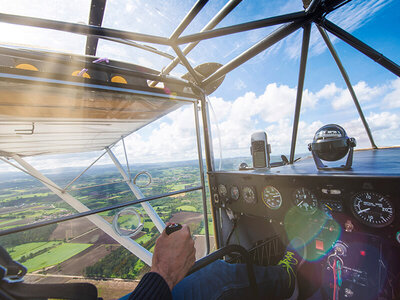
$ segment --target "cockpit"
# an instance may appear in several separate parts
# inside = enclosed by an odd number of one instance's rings
[[[235,266],[245,265],[250,299],[262,298],[258,290],[255,268],[279,265],[295,239],[302,241],[304,262],[297,272],[298,293],[296,299],[327,300],[360,299],[400,299],[400,186],[399,77],[397,27],[384,21],[397,22],[398,2],[386,1],[303,0],[282,4],[234,0],[210,3],[205,0],[177,3],[124,3],[125,11],[118,2],[91,0],[85,10],[71,7],[78,19],[83,13],[88,22],[72,21],[74,14],[48,8],[41,11],[5,6],[0,11],[0,25],[7,40],[0,47],[0,299],[116,299],[130,293],[151,270],[157,239],[183,229],[190,230],[196,252],[196,262],[185,275],[185,279],[219,261]],[[393,60],[374,49],[370,35],[383,44],[383,50],[394,56]],[[29,46],[17,42],[21,27],[29,30],[21,36]],[[371,21],[387,29],[379,31],[377,25],[365,25]],[[34,32],[38,39],[32,42],[28,32]],[[65,48],[53,50],[54,43]]]

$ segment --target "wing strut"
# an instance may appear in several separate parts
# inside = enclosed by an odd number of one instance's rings
[[[151,267],[152,258],[152,254],[146,249],[128,237],[123,237],[114,232],[110,223],[108,222],[99,215],[90,215],[86,217],[92,222],[92,223],[103,231],[127,249],[132,253],[140,258],[144,262]],[[67,192],[62,192],[60,187],[59,187],[53,182],[16,154],[11,157],[22,166],[28,173],[37,178],[48,188],[55,194],[62,199],[72,207],[79,212],[87,212],[91,210]]]

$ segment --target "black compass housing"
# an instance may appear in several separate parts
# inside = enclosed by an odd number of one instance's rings
[[[318,169],[326,170],[333,169],[350,169],[352,164],[353,153],[353,149],[356,145],[356,139],[348,137],[344,128],[336,124],[329,124],[324,126],[317,130],[314,137],[313,142],[308,145],[309,150],[312,152],[314,160]],[[346,164],[339,167],[328,167],[323,164],[321,160],[330,161],[336,161],[344,158],[348,153]]]

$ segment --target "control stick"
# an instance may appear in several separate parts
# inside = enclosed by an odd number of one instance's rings
[[[174,232],[180,230],[182,227],[182,225],[178,223],[172,223],[168,225],[165,230],[167,235],[169,235]]]

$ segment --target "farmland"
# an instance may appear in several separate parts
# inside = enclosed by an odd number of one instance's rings
[[[60,276],[82,276],[82,278],[119,278],[131,280],[139,278],[149,269],[146,265],[85,218],[80,218],[6,236],[0,237],[0,244],[5,247],[12,257],[26,266],[31,277],[41,283],[58,281],[63,281]],[[34,179],[26,176],[2,179],[0,186],[0,230],[17,227],[70,215],[77,212]],[[115,169],[108,166],[97,166],[90,170],[72,185],[70,193],[88,207],[94,209],[122,203],[136,199],[125,183],[118,182],[121,178]],[[200,190],[155,200],[150,203],[163,220],[188,224],[196,239],[197,258],[203,257],[205,248],[202,196]],[[152,175],[152,185],[140,188],[145,196],[157,195],[200,185],[198,165],[192,162],[182,162],[173,164],[141,166],[132,170],[133,176],[144,169]],[[143,217],[144,226],[141,233],[132,238],[151,252],[159,234],[156,228],[141,206],[136,205],[135,208]],[[51,172],[48,176],[60,186],[64,186],[80,172],[72,169],[58,173]],[[137,226],[137,222],[124,215],[118,223],[125,228]],[[100,214],[106,221],[111,222],[118,210],[110,210]]]

